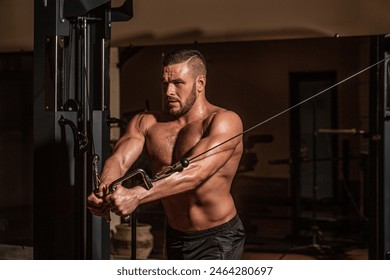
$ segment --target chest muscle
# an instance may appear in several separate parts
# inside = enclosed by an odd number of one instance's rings
[[[158,124],[149,131],[146,140],[147,151],[150,158],[154,164],[161,166],[170,165],[186,156],[202,137],[203,131],[202,122],[196,122],[183,127],[171,125]]]

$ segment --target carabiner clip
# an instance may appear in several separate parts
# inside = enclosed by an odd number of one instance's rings
[[[171,176],[174,172],[178,172],[189,166],[189,160],[185,158],[183,159],[171,166],[169,166],[165,168],[156,174],[153,179],[153,182]]]

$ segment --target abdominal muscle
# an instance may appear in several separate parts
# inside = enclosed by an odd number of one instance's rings
[[[196,189],[185,193],[179,194],[163,199],[162,203],[164,207],[170,227],[184,232],[208,229],[222,224],[229,221],[237,214],[233,199],[230,193],[230,184],[220,185],[215,185],[212,179],[203,184]]]

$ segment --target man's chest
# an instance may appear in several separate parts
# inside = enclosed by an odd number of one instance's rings
[[[146,146],[149,157],[163,165],[169,165],[187,155],[190,151],[201,139],[204,133],[203,123],[202,121],[198,121],[185,126],[174,125],[167,123],[157,124],[149,130],[146,139]]]

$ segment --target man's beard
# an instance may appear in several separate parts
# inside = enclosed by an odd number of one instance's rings
[[[186,101],[183,107],[181,107],[177,110],[175,111],[172,107],[171,109],[167,108],[170,115],[174,116],[175,117],[180,117],[186,114],[193,106],[196,100],[196,91],[195,82],[194,84],[190,95]]]

